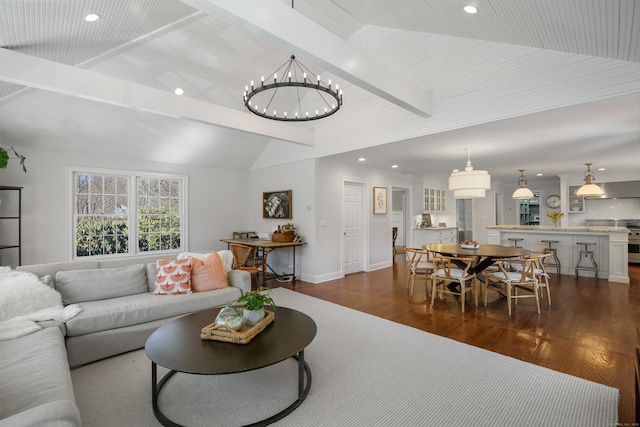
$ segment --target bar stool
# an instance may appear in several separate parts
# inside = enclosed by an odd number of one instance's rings
[[[522,247],[518,245],[518,242],[524,240],[523,238],[519,238],[514,237],[506,239],[512,242],[512,246],[515,247],[521,248]]]
[[[590,242],[577,242],[576,244],[585,248],[579,250],[578,257],[578,262],[575,268],[575,277],[578,278],[578,270],[586,270],[595,272],[595,279],[598,280],[598,268],[597,264],[594,259],[594,250],[588,250],[588,245],[596,245],[596,243]],[[592,267],[584,266],[580,266],[580,265],[584,255],[584,259],[588,259],[592,262]]]
[[[557,240],[541,240],[541,242],[546,243],[548,244],[548,248],[545,249],[545,252],[549,252],[553,253],[553,257],[551,261],[547,263],[547,267],[555,267],[557,271],[557,274],[560,275],[561,269],[560,261],[559,260],[557,256],[557,249],[552,247],[552,244],[560,242]]]

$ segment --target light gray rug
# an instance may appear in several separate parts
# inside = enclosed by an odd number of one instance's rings
[[[294,427],[339,426],[546,426],[613,426],[617,423],[618,390],[444,338],[278,287],[272,293],[277,304],[304,312],[314,319],[318,327],[317,336],[304,354],[312,370],[313,384],[307,399],[289,416],[273,425]],[[297,395],[297,363],[291,359],[271,367],[242,374],[215,376],[176,374],[162,390],[160,404],[165,414],[177,422],[191,426],[237,426],[265,418],[289,405]],[[84,426],[157,426],[151,407],[151,367],[143,349],[72,370],[75,392]]]

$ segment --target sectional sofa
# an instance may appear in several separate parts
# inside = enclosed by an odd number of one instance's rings
[[[233,257],[230,251],[219,251],[230,287],[182,295],[153,295],[156,272],[156,260],[171,258],[167,255],[104,261],[78,261],[22,266],[16,270],[31,272],[62,294],[63,304],[79,304],[81,312],[65,323],[51,321],[42,323],[43,329],[25,336],[0,342],[0,427],[53,425],[58,426],[81,426],[80,415],[76,406],[69,368],[74,367],[143,347],[150,334],[163,324],[186,314],[234,301],[251,288],[251,278],[249,272],[232,269]],[[178,257],[192,256],[204,259],[204,254],[184,253]]]

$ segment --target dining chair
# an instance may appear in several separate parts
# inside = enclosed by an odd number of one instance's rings
[[[407,248],[405,251],[409,260],[409,278],[407,286],[411,296],[413,293],[416,276],[423,276],[425,283],[425,297],[428,292],[427,282],[431,282],[431,278],[434,268],[430,252],[426,250],[415,248]]]
[[[263,272],[263,283],[266,278],[262,266],[266,264],[267,252],[264,251],[258,256],[257,248],[245,245],[232,243],[229,246],[234,258],[234,268],[240,270],[248,271],[251,275],[252,283],[255,278],[255,284],[256,288],[260,286],[258,278],[260,273]]]
[[[538,284],[538,288],[546,288],[546,290],[548,305],[551,305],[551,301],[549,281],[549,275],[547,272],[547,265],[553,257],[555,253],[546,251],[544,252],[533,252],[530,257],[534,258],[536,261],[534,271]],[[517,263],[511,266],[514,271],[521,271],[522,265],[523,264]],[[540,297],[544,298],[544,293],[540,292]]]
[[[432,275],[432,284],[431,305],[434,305],[436,294],[440,297],[444,294],[451,294],[459,296],[461,305],[461,309],[464,314],[466,294],[469,292],[474,292],[476,306],[478,305],[477,278],[475,273],[470,273],[469,269],[476,260],[476,257],[454,257],[438,255],[433,257],[434,271]],[[460,285],[460,291],[457,291],[457,286],[447,286],[451,284]]]
[[[531,257],[529,258],[519,258],[515,259],[511,258],[497,260],[499,271],[492,273],[485,277],[484,288],[484,304],[487,305],[488,293],[489,289],[507,297],[508,315],[512,315],[512,300],[517,304],[518,299],[527,298],[535,298],[537,311],[540,315],[539,286],[535,273],[535,269],[537,264],[537,258]],[[523,294],[518,293],[521,290],[529,293]],[[509,266],[515,271],[508,270]]]
[[[396,245],[395,247],[398,234],[398,227],[392,227],[392,251],[393,249],[392,256],[392,262],[395,263],[395,255],[397,254]]]

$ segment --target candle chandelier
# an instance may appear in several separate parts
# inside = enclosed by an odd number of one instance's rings
[[[253,79],[249,86],[245,86],[243,98],[244,104],[252,113],[267,119],[282,121],[306,121],[322,119],[336,113],[342,104],[342,93],[337,84],[333,88],[331,80],[326,83],[322,81],[320,77],[312,72],[292,55],[290,59],[266,78],[262,76],[260,82],[255,85]],[[285,109],[285,105],[290,108]]]

